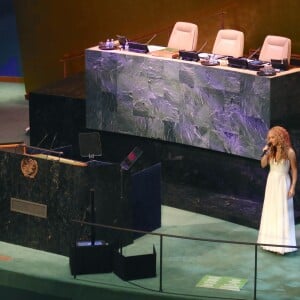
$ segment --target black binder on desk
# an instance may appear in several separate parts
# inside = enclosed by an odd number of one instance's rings
[[[195,51],[189,51],[179,50],[179,55],[180,59],[188,61],[195,61],[195,62],[199,61],[199,53]]]
[[[148,53],[149,51],[148,46],[145,44],[140,43],[136,42],[128,42],[129,47],[129,51],[135,52],[138,53]]]
[[[247,69],[248,67],[248,62],[246,58],[240,58],[228,57],[228,66],[236,68]]]

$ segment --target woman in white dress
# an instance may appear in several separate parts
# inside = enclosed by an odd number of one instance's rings
[[[258,237],[258,244],[265,244],[296,246],[293,200],[297,178],[297,165],[295,152],[291,145],[290,137],[286,129],[280,126],[275,126],[270,129],[267,136],[267,144],[263,150],[263,155],[261,159],[261,167],[264,168],[269,165],[270,168],[266,184],[264,201]],[[297,248],[262,246],[263,249],[281,254],[297,251]]]

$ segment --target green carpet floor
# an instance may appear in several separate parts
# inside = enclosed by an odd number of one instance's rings
[[[189,240],[170,237],[164,237],[163,241],[162,270],[162,292],[159,292],[159,255],[157,259],[157,276],[153,278],[142,279],[126,282],[113,273],[79,275],[74,279],[69,270],[69,261],[67,257],[1,242],[0,247],[0,290],[4,289],[4,293],[18,293],[23,297],[26,293],[35,297],[43,294],[43,299],[97,299],[93,297],[104,299],[204,299],[253,299],[254,279],[254,247],[249,245],[236,245],[228,243],[207,241]],[[210,239],[255,243],[257,236],[257,230],[238,225],[206,216],[169,207],[162,206],[162,227],[156,231],[165,234],[187,236],[195,238]],[[258,249],[257,299],[267,300],[282,299],[300,299],[300,271],[298,267],[300,260],[300,251],[283,256],[270,253]],[[223,289],[198,287],[196,285],[205,275],[246,279],[246,284],[239,290],[235,291]],[[159,254],[160,247],[158,236],[147,235],[138,239],[132,244],[123,249],[123,255],[128,256],[140,254],[151,253],[153,244]],[[299,238],[300,228],[297,224],[297,237]]]

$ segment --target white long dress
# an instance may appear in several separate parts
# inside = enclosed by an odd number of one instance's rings
[[[293,198],[288,198],[288,192],[291,182],[289,173],[290,165],[290,160],[282,160],[278,162],[271,160],[270,163],[270,169],[267,180],[263,207],[259,232],[258,237],[258,243],[295,246],[296,245],[294,213],[293,202]],[[263,249],[275,252],[282,254],[290,252],[297,251],[297,248],[274,247],[270,246],[262,246]]]

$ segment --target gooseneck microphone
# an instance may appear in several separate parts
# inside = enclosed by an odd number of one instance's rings
[[[208,41],[205,41],[202,46],[201,46],[199,50],[197,50],[197,53],[203,52],[202,51],[205,47],[207,45]]]
[[[261,50],[261,46],[259,47],[255,50],[253,50],[255,51],[246,58],[248,59],[252,59],[252,57],[253,57]]]
[[[50,151],[53,147],[54,143],[55,142],[57,137],[57,133],[56,132],[51,142],[49,150],[50,148]]]
[[[267,149],[263,150],[261,157],[263,157],[268,151],[272,144],[272,143],[269,142],[267,145],[269,147]]]
[[[146,43],[146,45],[150,45],[148,44],[157,36],[156,32]]]
[[[40,146],[45,140],[49,135],[47,132],[44,136],[39,142],[36,147],[40,147]]]

